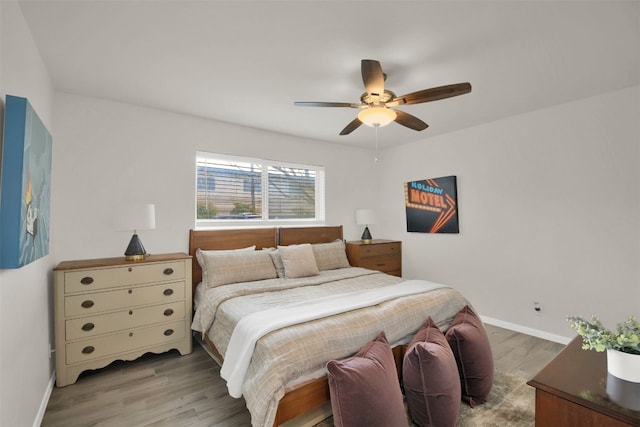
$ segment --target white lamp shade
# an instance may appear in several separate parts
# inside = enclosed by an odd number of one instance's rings
[[[375,126],[385,126],[394,121],[397,116],[396,112],[386,107],[378,106],[375,106],[364,109],[358,115],[358,119],[363,123],[368,126],[374,127]]]
[[[375,224],[375,220],[376,222],[374,211],[370,209],[357,209],[356,212],[356,223],[359,225],[364,225]]]
[[[130,205],[122,205],[117,207],[114,216],[114,226],[115,230],[122,231],[142,230],[155,228],[155,204],[132,204]]]

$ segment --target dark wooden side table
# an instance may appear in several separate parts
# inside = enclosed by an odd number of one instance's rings
[[[582,339],[578,336],[527,384],[536,388],[535,421],[536,427],[599,427],[640,426],[640,412],[624,408],[610,401],[605,391],[607,375],[606,362],[606,353],[582,349]]]
[[[380,239],[374,239],[369,243],[365,243],[360,240],[356,241],[346,241],[346,252],[350,265],[356,267],[360,267],[379,271],[400,277],[402,276],[401,242],[399,241]]]

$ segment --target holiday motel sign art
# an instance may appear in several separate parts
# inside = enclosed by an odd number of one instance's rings
[[[449,177],[434,178],[404,183],[405,200],[407,223],[407,232],[437,233],[459,233],[457,201],[456,176],[447,176]]]

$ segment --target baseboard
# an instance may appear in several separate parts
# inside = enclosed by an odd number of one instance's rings
[[[43,397],[41,404],[33,424],[33,427],[39,427],[42,423],[46,410],[55,382],[56,378],[55,369],[51,376]]]
[[[554,334],[520,325],[481,315],[480,316],[482,321],[489,324],[532,336],[566,345],[571,341],[571,338]]]

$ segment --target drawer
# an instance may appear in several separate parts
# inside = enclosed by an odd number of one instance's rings
[[[361,258],[358,266],[364,268],[386,272],[397,271],[401,269],[401,260],[400,256],[388,257],[390,256],[371,256],[373,257]]]
[[[185,278],[185,263],[182,261],[174,262],[150,263],[135,265],[129,265],[106,268],[68,271],[64,273],[64,288],[65,293],[83,292],[114,287],[157,282],[179,280]]]
[[[127,288],[117,290],[67,296],[64,297],[64,310],[67,317],[73,316],[94,314],[108,311],[119,310],[145,305],[158,304],[180,300],[185,298],[185,281],[177,282]]]
[[[185,320],[173,322],[146,328],[135,329],[110,335],[97,337],[72,343],[65,344],[66,363],[71,364],[83,362],[130,351],[178,340],[185,338],[186,328]]]
[[[157,305],[148,307],[135,308],[128,310],[105,314],[73,319],[65,321],[65,339],[69,341],[71,340],[88,338],[97,335],[108,333],[160,323],[172,320],[180,320],[185,318],[185,301],[179,301],[173,303]]]
[[[383,244],[362,245],[359,247],[360,257],[360,261],[370,257],[379,257],[400,256],[400,245],[396,243],[385,243]]]

